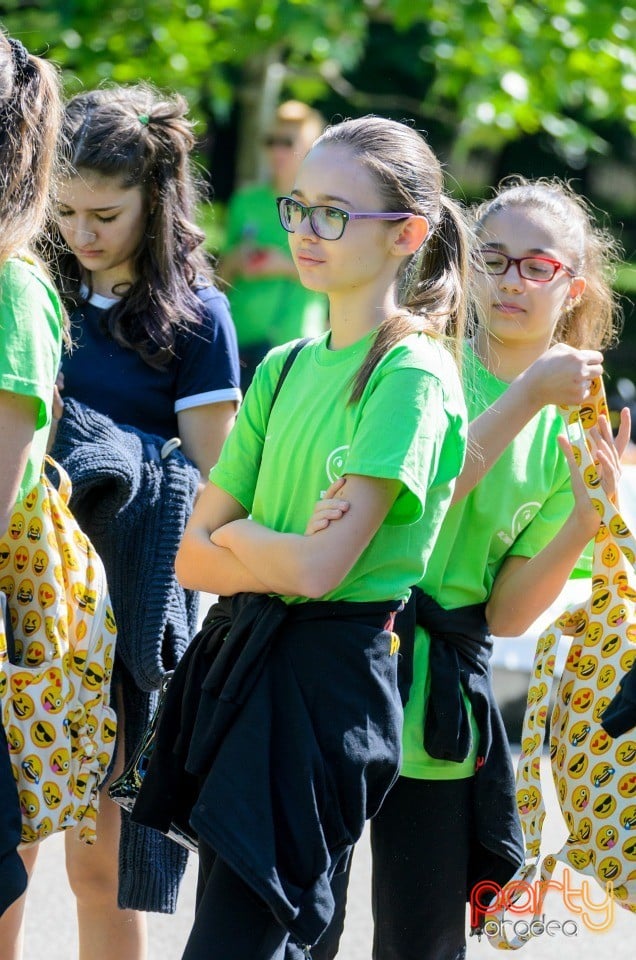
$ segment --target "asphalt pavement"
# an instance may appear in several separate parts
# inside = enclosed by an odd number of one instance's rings
[[[77,946],[73,898],[65,875],[63,835],[56,833],[42,843],[28,898],[24,960],[76,960]],[[521,960],[634,960],[636,938],[636,915],[617,907],[608,930],[596,934],[553,893],[545,901],[545,920],[558,921],[550,926],[551,935],[544,933],[525,945],[519,954]],[[365,834],[357,847],[353,862],[346,929],[338,956],[343,960],[371,960],[372,925],[369,894],[371,865],[368,838]],[[196,882],[196,855],[191,855],[182,885],[176,914],[172,916],[149,914],[149,960],[179,960],[192,923]],[[566,832],[557,804],[550,774],[549,762],[546,756],[542,762],[543,787],[548,813],[544,830],[543,853],[556,852],[564,840]],[[473,937],[468,943],[467,960],[484,960],[496,954],[484,936],[479,944]],[[591,880],[590,899],[600,904],[605,893]],[[559,879],[561,867],[557,867],[554,879]],[[572,883],[580,883],[575,874]],[[203,604],[202,615],[208,607]]]

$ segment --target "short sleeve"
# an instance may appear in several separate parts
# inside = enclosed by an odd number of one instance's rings
[[[382,375],[363,408],[362,415],[343,468],[344,473],[400,480],[405,488],[398,498],[386,520],[395,523],[411,523],[419,519],[425,510],[428,490],[439,483],[452,481],[461,470],[465,451],[465,411],[462,402],[450,402],[443,384],[433,373],[414,367],[398,367],[388,370]]]
[[[209,480],[227,492],[249,512],[251,512],[259,473],[272,400],[287,354],[292,348],[287,344],[269,352],[257,369],[231,431],[225,441],[218,461],[209,472]]]
[[[198,406],[229,401],[240,401],[241,397],[237,339],[226,296],[213,287],[206,287],[196,292],[205,310],[201,325],[179,336],[178,348],[179,359],[175,397],[175,412]]]
[[[62,311],[58,298],[50,286],[31,264],[17,260],[8,260],[0,273],[0,389],[37,399],[39,404],[36,428],[40,429],[48,424],[54,384],[61,354]]]

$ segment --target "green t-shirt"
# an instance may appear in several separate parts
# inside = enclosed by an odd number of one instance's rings
[[[61,356],[62,311],[58,296],[37,265],[27,258],[14,257],[6,261],[0,272],[0,390],[36,398],[39,402],[35,432],[27,465],[21,483],[18,499],[22,499],[37,483],[46,449],[51,417],[53,390]]]
[[[557,435],[563,431],[563,421],[555,407],[545,407],[520,432],[480,483],[464,498],[449,509],[421,584],[422,589],[448,610],[489,599],[496,576],[507,556],[532,557],[545,547],[561,528],[574,505],[568,465],[557,443]],[[418,627],[414,658],[414,680],[405,713],[403,775],[423,779],[456,779],[473,775],[477,750],[477,732],[473,725],[473,752],[467,760],[460,764],[431,758],[422,746],[422,724],[429,686],[428,657],[430,638],[426,631]],[[473,420],[502,395],[508,385],[488,372],[468,348],[464,374],[469,421]]]
[[[290,345],[271,350],[259,367],[217,465],[210,471],[210,480],[233,496],[259,522],[274,530],[302,534],[321,494],[341,475],[350,474],[401,480],[402,488],[386,519],[343,582],[323,600],[371,601],[408,597],[411,585],[420,579],[450,498],[465,453],[465,406],[454,361],[442,343],[425,335],[412,335],[393,347],[374,369],[360,401],[349,405],[350,386],[371,345],[373,333],[344,349],[330,350],[328,333],[304,347],[294,361],[269,418],[272,395]],[[305,598],[291,597],[287,602],[297,602]]]
[[[227,291],[240,348],[259,343],[278,345],[300,337],[317,335],[323,332],[326,325],[328,302],[325,295],[308,290],[297,280],[290,277],[251,277],[235,276]],[[233,195],[228,208],[227,236],[224,251],[228,252],[239,244],[246,242],[255,247],[276,247],[291,259],[287,235],[280,224],[275,203],[275,195],[270,186],[258,184],[242,188]]]

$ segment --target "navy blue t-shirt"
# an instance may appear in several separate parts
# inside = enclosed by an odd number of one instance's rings
[[[168,439],[179,435],[177,413],[192,407],[241,399],[239,366],[236,335],[226,296],[212,285],[195,291],[206,309],[201,325],[177,333],[175,355],[166,366],[159,369],[149,366],[136,351],[119,345],[105,329],[104,314],[116,301],[94,294],[71,313],[72,335],[76,348],[63,359],[64,387],[63,396],[71,397],[108,416],[118,424],[127,425]]]

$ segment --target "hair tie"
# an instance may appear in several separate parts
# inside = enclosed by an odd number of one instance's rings
[[[20,40],[13,38],[8,38],[8,42],[11,48],[15,71],[18,76],[25,76],[29,69],[30,65],[29,54],[26,48]]]
[[[139,121],[142,125],[147,126],[148,126],[150,121],[150,117],[145,114],[143,114],[138,116]]]

